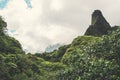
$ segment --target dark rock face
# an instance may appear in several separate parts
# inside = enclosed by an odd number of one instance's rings
[[[108,34],[108,30],[112,29],[111,28],[111,27],[102,14],[100,10],[95,10],[92,15],[92,19],[91,24],[85,33],[85,35],[99,36]]]

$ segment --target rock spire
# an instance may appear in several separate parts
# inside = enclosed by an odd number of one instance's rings
[[[95,10],[92,15],[92,18],[91,25],[90,25],[85,33],[85,35],[99,36],[108,34],[108,30],[112,29],[111,28],[110,24],[108,23],[102,14],[103,13],[99,10]]]

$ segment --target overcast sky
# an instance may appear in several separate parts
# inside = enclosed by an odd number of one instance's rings
[[[8,23],[8,30],[9,34],[13,36],[18,40],[19,40],[23,47],[23,48],[28,50],[31,52],[37,52],[44,51],[47,46],[59,43],[62,44],[66,44],[71,43],[71,42],[75,37],[83,35],[86,29],[87,29],[91,22],[91,16],[92,12],[96,9],[100,9],[109,23],[113,26],[114,25],[119,25],[120,23],[120,0],[30,0],[29,5],[26,5],[25,1],[27,2],[27,0],[8,0],[10,1],[7,3],[5,8],[0,10],[0,15],[2,15],[7,23]]]

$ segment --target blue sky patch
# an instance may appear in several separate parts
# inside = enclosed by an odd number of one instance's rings
[[[29,8],[33,8],[32,7],[30,0],[25,0],[26,3]]]
[[[6,6],[9,1],[10,0],[0,0],[0,9],[3,9],[5,6],[6,8]]]
[[[15,33],[16,31],[17,30],[13,29],[9,31],[12,33]]]
[[[0,0],[0,9],[1,9],[5,8],[7,4],[10,0]],[[32,8],[32,6],[30,0],[24,0],[27,5],[27,7]]]

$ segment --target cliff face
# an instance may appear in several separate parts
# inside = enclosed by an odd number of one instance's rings
[[[112,29],[111,28],[110,24],[108,23],[102,14],[100,10],[95,10],[92,15],[92,19],[91,24],[85,33],[85,35],[99,36],[108,34],[108,30]]]

